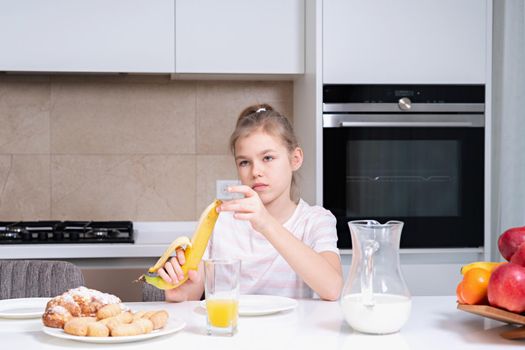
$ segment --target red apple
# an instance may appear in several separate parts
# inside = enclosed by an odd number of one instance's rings
[[[510,262],[521,266],[525,267],[525,243],[522,243],[518,248],[514,254],[512,256],[510,260]]]
[[[493,306],[502,308],[513,312],[520,313],[525,312],[525,267],[512,263],[502,264],[493,271],[490,278],[488,286],[488,296],[489,304]]]
[[[508,262],[512,256],[516,252],[518,248],[525,240],[525,226],[521,227],[511,228],[507,230],[499,237],[498,242],[498,247],[501,254]]]

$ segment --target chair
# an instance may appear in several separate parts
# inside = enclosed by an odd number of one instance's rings
[[[165,295],[163,290],[160,290],[146,283],[143,283],[142,292],[142,300],[145,302],[161,301],[165,301]]]
[[[0,299],[20,298],[29,297],[53,297],[61,294],[69,289],[75,288],[84,285],[84,278],[79,267],[71,263],[63,261],[31,260],[0,260]]]

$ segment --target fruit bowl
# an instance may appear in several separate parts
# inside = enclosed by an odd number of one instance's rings
[[[521,339],[525,338],[525,316],[521,314],[516,313],[488,305],[470,305],[458,303],[457,306],[458,309],[464,311],[481,316],[495,320],[515,325],[521,325],[521,327],[506,331],[500,334],[503,338],[510,339]]]
[[[462,304],[458,303],[457,308],[460,310],[464,311],[499,321],[511,324],[521,325],[525,325],[525,316],[521,314],[516,313],[488,305],[472,305]]]

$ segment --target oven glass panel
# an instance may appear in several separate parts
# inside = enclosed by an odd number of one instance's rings
[[[331,211],[337,219],[338,243],[339,248],[351,248],[351,242],[348,221],[354,220],[373,219],[383,223],[389,220],[399,220],[405,223],[401,240],[401,248],[428,248],[483,247],[484,215],[484,128],[440,127],[346,127],[346,128],[323,128],[323,206]]]
[[[459,192],[460,163],[459,159],[461,146],[459,140],[348,140],[346,146],[346,209],[348,217],[428,217],[459,216],[461,206]]]

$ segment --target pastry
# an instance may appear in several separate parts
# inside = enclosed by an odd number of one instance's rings
[[[144,334],[151,332],[153,329],[153,325],[151,321],[143,318],[128,324],[120,324],[115,327],[111,330],[111,336],[130,336]]]
[[[141,317],[144,318],[149,319],[153,314],[157,312],[158,311],[148,311]]]
[[[45,326],[57,328],[63,328],[66,322],[73,317],[92,317],[96,316],[98,311],[107,305],[116,304],[123,310],[125,307],[119,298],[113,295],[84,287],[79,287],[68,291],[50,300],[42,317],[43,322]]]
[[[46,312],[43,316],[43,323],[48,327],[59,328],[63,328],[66,322],[70,320],[73,316],[71,314],[67,309],[62,306],[58,305],[53,305],[53,306],[46,308]]]
[[[166,325],[166,323],[169,317],[169,315],[166,311],[162,310],[157,312],[155,312],[151,317],[150,315],[149,320],[152,322],[154,330],[162,328]]]
[[[146,311],[139,311],[133,314],[133,321],[138,320],[138,319],[143,318],[143,317],[146,313]]]
[[[142,334],[146,334],[152,332],[154,329],[153,323],[149,320],[145,319],[141,319],[134,322],[140,326],[142,330]]]
[[[110,331],[115,327],[122,324],[128,324],[132,322],[133,321],[133,317],[131,313],[131,312],[127,311],[119,314],[115,316],[98,321],[104,324],[108,327]]]
[[[122,309],[119,304],[109,304],[100,308],[97,312],[97,317],[100,321],[100,319],[104,319],[115,316],[121,313]]]
[[[64,328],[64,332],[68,334],[79,336],[86,336],[88,332],[88,324],[97,322],[95,317],[74,317],[65,323]]]
[[[89,323],[88,326],[87,332],[86,336],[97,337],[108,337],[110,332],[107,326],[102,323],[98,322],[93,322],[95,323]]]
[[[141,311],[133,313],[123,305],[118,297],[83,287],[79,287],[68,291],[50,300],[42,317],[43,322],[47,327],[63,328],[65,333],[77,336],[102,337],[113,336],[130,336],[150,333],[165,326],[169,317],[167,310]]]

